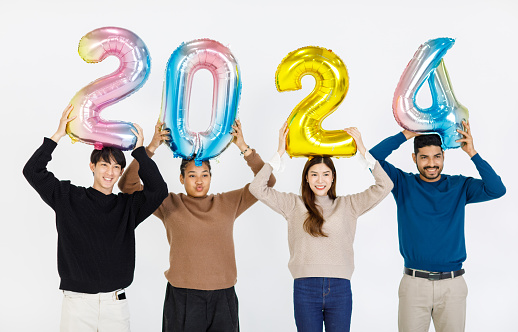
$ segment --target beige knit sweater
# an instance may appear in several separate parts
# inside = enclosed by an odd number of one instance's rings
[[[176,287],[203,290],[212,290],[229,288],[236,284],[237,278],[233,236],[233,227],[235,219],[254,204],[258,200],[250,193],[248,184],[241,188],[233,191],[197,198],[182,194],[171,193],[153,214],[164,222],[170,247],[170,268],[164,273],[170,284]],[[119,181],[119,188],[126,193],[131,193],[142,188],[138,174],[139,163],[134,159]],[[264,163],[254,149],[245,159],[255,175],[260,170]],[[267,176],[266,182],[272,186],[275,182],[275,178]],[[148,151],[148,155],[154,155]]]
[[[314,277],[329,277],[350,279],[354,270],[354,258],[353,245],[356,228],[357,218],[374,207],[387,196],[393,186],[392,182],[377,161],[372,172],[376,183],[363,192],[351,195],[337,197],[334,201],[327,196],[316,196],[316,204],[322,208],[324,220],[323,231],[329,237],[314,237],[303,230],[303,224],[306,218],[307,211],[301,196],[291,193],[283,193],[267,186],[267,181],[272,172],[271,164],[265,164],[262,169],[256,176],[250,186],[251,193],[261,201],[283,216],[288,221],[288,237],[290,256],[288,266],[293,278]]]

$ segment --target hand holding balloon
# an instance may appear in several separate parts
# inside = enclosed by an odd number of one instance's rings
[[[152,140],[148,146],[147,145],[147,149],[151,152],[154,153],[159,146],[166,141],[169,141],[170,137],[170,131],[168,130],[162,130],[163,126],[164,123],[159,120],[158,119],[157,123],[154,128],[154,134]]]
[[[252,151],[249,147],[244,140],[242,129],[241,121],[237,119],[232,127],[235,131],[230,134],[234,137],[232,141],[238,147],[245,157],[251,154],[253,152]],[[245,151],[244,153],[242,152]]]
[[[136,144],[135,145],[134,150],[142,146],[143,146],[144,137],[142,128],[137,124],[135,123],[131,124],[137,129],[135,131],[132,127],[131,130],[131,132],[136,136],[137,140]]]
[[[357,151],[359,151],[365,158],[366,149],[363,143],[360,131],[355,127],[348,127],[350,128],[345,128],[344,131],[348,133],[351,137],[352,136],[356,144]]]
[[[283,125],[279,131],[279,140],[278,149],[277,151],[280,157],[286,152],[286,139],[289,131],[288,122],[286,121]]]
[[[465,131],[458,129],[457,128],[457,132],[463,135],[463,138],[456,140],[457,143],[461,143],[461,146],[462,150],[466,152],[470,157],[471,159],[475,154],[476,156],[477,152],[474,147],[473,139],[471,133],[470,124],[469,126],[469,121],[462,121]]]
[[[407,140],[420,135],[421,134],[411,131],[410,131],[406,129],[405,128],[402,132],[406,138]]]
[[[69,118],[68,119],[69,115],[73,109],[73,107],[70,103],[65,109],[62,114],[58,128],[54,135],[52,135],[51,139],[57,143],[58,143],[60,139],[66,135],[66,130],[67,124],[76,118],[76,116]]]

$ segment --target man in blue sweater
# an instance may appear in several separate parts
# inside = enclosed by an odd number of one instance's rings
[[[125,164],[124,154],[117,148],[107,148],[92,151],[90,169],[93,174],[93,187],[86,188],[73,185],[68,181],[60,181],[47,169],[47,165],[58,142],[64,136],[67,123],[76,117],[68,118],[73,107],[69,105],[62,114],[58,130],[50,139],[46,138],[24,167],[23,174],[45,202],[55,211],[58,236],[58,270],[61,281],[60,288],[64,295],[60,328],[60,332],[130,332],[129,309],[124,290],[133,280],[135,264],[135,228],[157,209],[168,193],[167,187],[155,163],[148,157],[142,144],[143,140],[142,130],[136,125],[138,132],[133,131],[137,138],[137,144],[132,154],[140,164],[139,175],[145,185],[144,189],[130,194],[112,194],[113,188],[123,171]],[[44,327],[40,330],[48,330]]]
[[[396,201],[400,252],[404,259],[405,267],[399,290],[399,304],[398,323],[400,332],[428,331],[431,317],[437,332],[451,332],[464,331],[465,327],[467,287],[463,277],[464,271],[462,265],[466,258],[464,231],[465,204],[486,201],[504,196],[506,189],[500,178],[486,161],[475,151],[469,123],[463,122],[465,131],[458,130],[464,137],[456,142],[462,143],[462,150],[468,154],[479,172],[481,179],[457,175],[453,176],[442,174],[444,159],[444,152],[441,147],[441,139],[437,134],[421,135],[405,130],[397,135],[387,138],[369,151],[376,158],[394,183],[393,195]],[[413,159],[420,174],[404,172],[384,160],[404,142],[415,136]]]

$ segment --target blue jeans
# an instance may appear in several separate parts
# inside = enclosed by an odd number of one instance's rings
[[[326,332],[346,332],[350,331],[350,327],[352,308],[352,296],[350,280],[346,279],[321,277],[312,277],[308,278],[299,278],[294,280],[294,314],[298,332],[322,332],[324,322]]]

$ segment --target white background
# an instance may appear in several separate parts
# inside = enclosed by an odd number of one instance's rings
[[[468,258],[465,264],[468,287],[467,331],[516,331],[515,316],[518,311],[516,277],[517,232],[516,215],[511,205],[517,203],[515,157],[517,108],[518,3],[511,0],[426,1],[278,1],[84,1],[30,0],[0,5],[1,106],[3,154],[1,168],[3,184],[0,241],[0,331],[57,331],[59,324],[62,294],[58,289],[54,214],[22,177],[21,168],[46,136],[54,134],[61,112],[80,87],[117,69],[117,59],[107,59],[103,64],[85,64],[77,54],[78,39],[91,30],[105,26],[118,26],[132,30],[145,41],[153,58],[150,78],[140,91],[103,112],[103,117],[139,123],[145,131],[147,145],[160,110],[163,76],[168,57],[181,42],[207,37],[229,45],[241,67],[243,82],[240,114],[246,141],[268,160],[276,149],[277,131],[294,106],[313,89],[313,78],[303,78],[303,91],[277,93],[274,82],[275,69],[286,54],[302,46],[315,45],[332,49],[347,64],[351,88],[340,108],[323,123],[326,129],[359,126],[368,148],[400,130],[391,112],[392,94],[404,69],[417,47],[428,39],[445,36],[456,38],[456,43],[444,58],[458,100],[469,109],[476,150],[492,165],[507,186],[507,195],[495,201],[472,205],[466,208],[466,241]],[[238,219],[235,226],[235,242],[238,270],[237,292],[240,300],[241,331],[295,331],[292,304],[292,278],[287,268],[288,252],[285,220],[259,202]],[[354,297],[352,331],[397,331],[397,290],[404,265],[398,249],[395,203],[391,195],[375,209],[359,219],[355,245],[356,270],[351,281]],[[152,216],[136,230],[137,252],[135,280],[128,290],[133,331],[160,331],[166,281],[162,272],[168,268],[168,245],[162,223]],[[74,184],[86,186],[93,184],[87,161],[93,147],[79,143],[72,145],[66,136],[56,150],[49,168],[59,179],[70,179]],[[232,144],[213,165],[212,193],[233,190],[252,180],[252,174]],[[339,195],[361,191],[373,182],[369,172],[363,171],[354,159],[337,159]],[[193,113],[205,117],[190,121],[199,131],[207,127],[211,100],[211,75],[199,71],[192,93]],[[172,192],[184,191],[178,180],[180,162],[163,146],[154,158]],[[474,166],[463,150],[446,151],[444,173],[479,177]],[[298,192],[304,158],[293,159],[276,183],[279,190]],[[405,171],[415,171],[411,158],[412,144],[408,142],[387,159]]]

